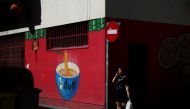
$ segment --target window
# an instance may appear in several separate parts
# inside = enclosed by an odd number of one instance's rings
[[[0,39],[0,67],[23,67],[24,65],[24,35],[22,34],[15,34],[13,35],[5,36],[1,36]]]
[[[80,48],[84,48],[88,47],[88,23],[86,20],[85,22],[75,23],[61,26],[53,27],[47,29],[47,50],[56,50],[63,49]]]

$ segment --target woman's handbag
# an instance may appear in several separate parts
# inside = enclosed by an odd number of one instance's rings
[[[129,100],[131,99],[129,99],[126,105],[126,108],[124,109],[133,109],[132,102]]]

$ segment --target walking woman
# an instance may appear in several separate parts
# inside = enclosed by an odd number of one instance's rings
[[[118,70],[115,75],[113,79],[112,78],[112,83],[116,84],[115,85],[116,99],[116,103],[117,109],[125,109],[126,104],[130,97],[129,90],[129,86],[127,84],[127,77],[124,73],[124,70],[120,67],[119,66]]]

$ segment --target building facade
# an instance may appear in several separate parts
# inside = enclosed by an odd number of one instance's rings
[[[1,65],[10,66],[24,66],[32,71],[34,78],[35,87],[42,89],[40,96],[40,104],[44,106],[67,107],[73,109],[87,109],[91,108],[100,109],[116,109],[115,100],[114,85],[111,81],[119,65],[126,66],[131,96],[131,100],[135,109],[140,109],[144,108],[153,109],[160,109],[177,108],[186,109],[189,103],[183,98],[189,98],[189,90],[187,87],[190,83],[190,72],[189,43],[190,21],[188,0],[158,0],[154,1],[148,0],[143,0],[139,1],[135,0],[79,0],[13,0],[8,2],[8,0],[0,1],[1,11],[0,41],[3,41],[0,45]],[[76,75],[72,77],[66,77],[60,73],[61,68],[68,68],[75,70]],[[115,23],[117,26],[107,26],[111,23]]]

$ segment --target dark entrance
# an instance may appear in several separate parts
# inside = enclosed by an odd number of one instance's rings
[[[129,80],[130,90],[131,95],[131,99],[133,103],[134,107],[134,109],[143,109],[145,106],[147,99],[146,100],[147,90],[147,79],[148,73],[147,75],[148,69],[148,49],[147,44],[143,43],[123,43],[117,42],[119,43],[111,43],[109,44],[108,55],[109,53],[108,62],[108,109],[116,109],[115,98],[114,88],[114,84],[111,82],[113,77],[114,77],[118,67],[122,66],[126,68]],[[122,41],[124,40],[119,40]]]
[[[148,69],[148,49],[146,44],[142,43],[131,43],[129,44],[128,45],[128,68],[129,72],[128,77],[129,75],[129,81],[131,96],[131,100],[133,104],[134,109],[142,109],[146,108],[145,106],[146,102],[147,88],[147,79],[148,73],[147,75]]]

